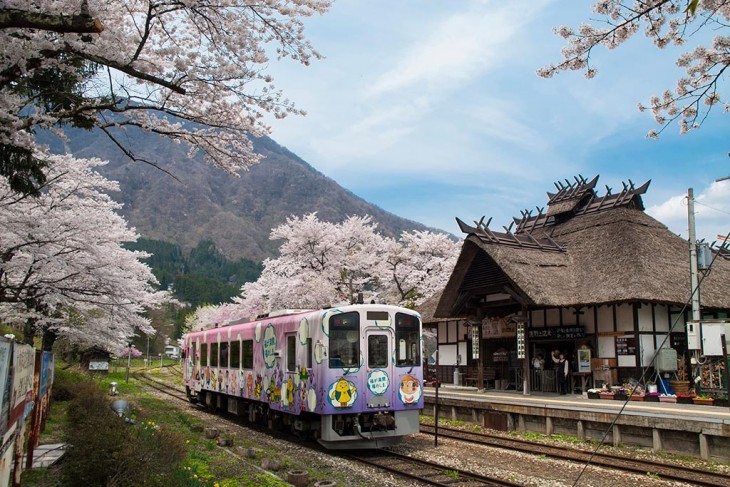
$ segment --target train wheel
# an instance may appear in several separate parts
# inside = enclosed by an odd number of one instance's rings
[[[198,400],[197,396],[193,396],[191,391],[189,387],[186,386],[186,395],[190,403],[195,404],[199,401]]]

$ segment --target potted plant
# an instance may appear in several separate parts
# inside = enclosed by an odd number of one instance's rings
[[[728,407],[729,403],[727,395],[723,394],[716,396],[713,403],[715,406],[724,407]]]
[[[612,391],[604,390],[599,393],[600,400],[601,399],[607,399],[611,400],[614,398],[614,394]]]
[[[712,405],[714,401],[714,399],[710,396],[702,394],[695,396],[693,399],[694,404],[701,405]]]
[[[602,389],[588,389],[587,394],[588,399],[600,399],[600,393],[604,390]]]
[[[677,393],[676,396],[677,401],[675,401],[679,404],[693,404],[694,401],[693,401],[696,396],[693,395],[695,394],[687,393]]]
[[[628,399],[628,395],[625,389],[621,388],[616,391],[614,395],[614,399],[616,400],[625,401]]]
[[[676,395],[672,394],[661,394],[659,397],[659,401],[665,403],[676,403],[677,399]]]
[[[661,393],[655,392],[649,392],[644,395],[644,398],[645,402],[659,402],[660,394]]]

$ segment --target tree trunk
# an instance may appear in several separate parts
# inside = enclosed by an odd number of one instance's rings
[[[52,348],[55,342],[59,335],[53,330],[47,328],[43,330],[42,343],[42,351],[52,351]]]
[[[37,320],[34,318],[28,318],[25,323],[23,330],[23,343],[33,346],[34,332],[34,327]]]

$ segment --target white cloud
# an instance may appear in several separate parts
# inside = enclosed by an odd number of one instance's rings
[[[367,96],[375,97],[416,87],[417,91],[428,92],[450,90],[496,66],[499,60],[510,54],[509,43],[533,15],[544,7],[545,2],[530,2],[529,6],[508,2],[486,2],[476,10],[455,14],[446,19],[430,33],[425,32],[418,42],[403,49],[400,54],[400,60],[390,69],[380,75],[366,91]]]
[[[700,191],[694,190],[695,204],[695,221],[696,235],[698,239],[704,239],[709,242],[717,240],[719,235],[726,235],[730,230],[730,180],[720,182],[714,182]],[[687,238],[689,225],[688,220],[687,194],[673,196],[661,203],[647,208],[647,213],[666,225],[673,232]]]

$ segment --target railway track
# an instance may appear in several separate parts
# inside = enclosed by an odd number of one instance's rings
[[[427,485],[444,486],[474,487],[479,486],[507,486],[511,487],[521,485],[502,479],[478,474],[431,462],[426,461],[387,451],[367,451],[340,456],[347,459],[359,463]],[[141,372],[134,374],[134,378],[159,392],[184,402],[189,403],[183,391],[175,386]],[[307,447],[332,454],[331,451],[324,450],[308,441]],[[291,440],[301,445],[301,441]]]
[[[435,463],[388,451],[368,451],[341,456],[345,458],[358,462],[425,484],[437,486],[457,486],[461,487],[494,486],[518,486],[523,485],[495,477],[487,476]]]
[[[442,437],[487,446],[519,451],[585,464],[590,460],[591,465],[642,475],[653,474],[664,480],[673,480],[700,486],[730,486],[730,476],[712,472],[685,468],[681,466],[662,463],[655,463],[611,454],[586,452],[586,451],[542,444],[519,439],[453,429],[439,426],[439,436]],[[513,486],[522,485],[504,479],[478,474],[384,450],[377,451],[360,451],[339,456],[425,485],[468,487],[475,486]],[[185,393],[177,386],[151,376],[142,372],[132,374],[136,379],[159,392],[189,404]],[[434,434],[433,426],[421,424],[421,433]],[[313,448],[311,441],[306,447]],[[294,442],[303,446],[298,440]]]
[[[649,474],[655,475],[662,479],[684,482],[694,485],[711,487],[724,486],[730,487],[730,475],[694,469],[672,464],[651,462],[638,459],[604,453],[597,453],[574,449],[567,449],[562,446],[552,446],[519,439],[442,427],[439,426],[439,437],[447,438],[481,445],[518,451],[586,464],[644,475]],[[421,424],[421,432],[427,434],[435,434],[435,429],[432,425]]]

